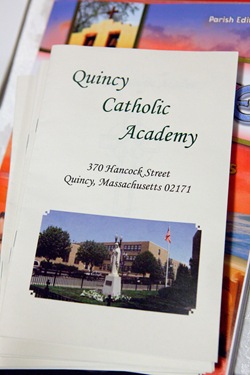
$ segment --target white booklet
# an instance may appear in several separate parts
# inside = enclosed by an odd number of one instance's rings
[[[181,374],[181,370],[185,369],[184,373],[192,375],[193,371],[202,369],[207,372],[213,371],[213,364],[197,361],[167,361],[167,366],[156,358],[147,355],[147,358],[143,358],[143,367],[141,364],[141,358],[133,354],[133,358],[126,356],[126,363],[122,364],[116,352],[111,365],[108,359],[112,353],[103,351],[97,352],[84,347],[84,357],[82,354],[83,346],[78,349],[74,346],[72,347],[49,343],[42,343],[38,340],[17,339],[5,337],[0,337],[0,368],[49,368],[77,368],[90,369],[135,371],[139,373],[147,371],[147,375],[156,373],[156,362],[159,368],[158,373]],[[43,93],[42,84],[45,80],[47,64],[43,64],[37,77],[20,77],[18,83],[16,97],[15,119],[13,137],[13,149],[11,163],[11,176],[8,194],[7,214],[5,218],[5,232],[1,257],[2,268],[1,287],[1,298],[4,298],[4,288],[6,279],[8,275],[8,267],[11,256],[12,244],[14,240],[15,234],[16,223],[18,219],[18,202],[22,197],[22,191],[25,184],[27,169],[32,151],[35,125],[38,108],[41,102],[41,96]],[[51,359],[51,353],[53,353],[53,359]],[[39,93],[40,97],[36,98]],[[29,147],[25,147],[28,143]]]
[[[50,344],[90,348],[94,363],[94,353],[116,353],[116,362],[122,364],[122,358],[137,362],[148,355],[155,359],[156,372],[158,362],[181,373],[181,368],[173,364],[183,361],[183,373],[186,362],[211,364],[217,360],[222,270],[223,264],[228,182],[235,86],[238,55],[234,52],[179,52],[97,48],[70,46],[55,46],[52,53],[38,122],[34,147],[26,180],[8,278],[2,303],[0,332],[2,337],[39,341]],[[34,257],[56,261],[41,245],[42,233],[57,228],[69,234],[70,254],[77,248],[77,255],[73,262],[85,264],[80,245],[91,241],[111,250],[98,268],[108,271],[100,287],[83,287],[74,301],[57,301],[49,281],[42,290],[50,290],[46,295],[38,292],[33,270]],[[157,284],[157,290],[146,291],[143,287],[129,293],[123,288],[123,277],[132,275],[136,269],[136,257],[144,253],[153,255],[165,273],[165,283]],[[144,276],[151,282],[154,274],[145,268]],[[102,300],[93,305],[94,290]],[[113,240],[117,233],[122,237],[122,242]],[[176,263],[179,267],[179,273],[173,274]],[[199,372],[194,365],[193,372]],[[48,319],[43,319],[45,311]]]

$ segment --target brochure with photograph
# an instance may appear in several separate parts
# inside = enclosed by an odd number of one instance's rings
[[[154,361],[151,370],[161,365],[165,372],[185,372],[188,362],[190,372],[205,372],[217,361],[221,290],[223,266],[235,86],[238,60],[237,52],[184,52],[82,47],[76,46],[55,46],[51,54],[40,111],[36,123],[34,140],[26,171],[15,238],[1,310],[1,337],[44,342],[49,345],[58,345],[90,349],[93,363],[95,350],[103,359],[109,352],[117,357],[117,364],[140,362],[142,371],[147,368],[142,359],[150,353]],[[43,319],[45,310],[47,319]]]
[[[148,355],[143,360],[143,366],[137,364],[142,362],[142,358],[134,355],[133,358],[126,356],[126,364],[119,364],[121,361],[116,352],[111,365],[107,362],[111,354],[110,352],[91,351],[88,347],[84,348],[84,359],[83,356],[83,347],[79,348],[52,344],[47,342],[43,344],[37,340],[29,340],[0,337],[0,350],[1,352],[0,363],[1,368],[16,368],[20,369],[35,368],[60,368],[64,369],[69,368],[84,368],[85,370],[92,369],[123,371],[136,371],[136,373],[142,373],[142,367],[147,374],[156,374],[156,361],[159,367],[159,373],[172,373],[170,368],[174,369],[174,374],[179,373],[185,367],[185,374],[198,373],[199,369],[205,369],[210,372],[213,368],[213,364],[199,361],[170,361],[168,358],[167,365],[158,359]],[[22,184],[26,179],[27,168],[32,152],[32,146],[34,138],[35,120],[43,89],[41,84],[45,82],[46,64],[44,63],[35,81],[33,77],[20,77],[18,82],[13,139],[13,150],[11,162],[11,173],[10,186],[8,194],[7,210],[7,214],[5,218],[5,227],[6,229],[3,244],[2,260],[6,258],[2,272],[1,287],[2,289],[1,298],[3,298],[4,283],[8,273],[9,253],[4,250],[12,247],[12,243],[14,238],[16,222],[18,215],[18,200],[21,199]],[[34,265],[34,271],[37,277],[38,268]],[[29,145],[28,152],[26,152],[27,136]],[[68,275],[67,280],[72,283],[72,279]],[[68,281],[64,278],[64,284]],[[50,357],[53,352],[53,359]],[[38,85],[39,90],[35,89]]]
[[[250,150],[249,145],[249,111],[248,107],[249,87],[249,51],[248,28],[249,2],[215,2],[211,1],[203,2],[197,1],[173,2],[175,1],[161,3],[154,1],[149,1],[144,4],[138,2],[130,4],[138,20],[139,27],[134,47],[136,48],[198,51],[203,50],[234,50],[239,52],[238,76],[237,80],[233,138],[231,154],[230,179],[224,265],[219,354],[219,361],[216,367],[215,374],[225,374],[227,358],[230,349],[237,311],[249,254],[249,207],[246,203],[250,198],[248,163]],[[39,51],[39,60],[49,58],[50,51],[52,44],[76,44],[83,45],[87,40],[87,35],[91,27],[92,32],[91,36],[92,46],[106,46],[110,30],[103,27],[103,19],[98,22],[91,10],[91,3],[84,1],[73,1],[57,0],[54,4]],[[107,3],[99,2],[98,12],[102,13],[115,10],[112,16],[114,24],[118,26],[116,31],[120,30],[119,21],[125,15],[119,2],[109,2],[109,10],[105,9]],[[135,25],[131,12],[129,17],[125,17],[121,22]],[[86,18],[86,8],[92,17]],[[106,21],[111,16],[107,12]],[[125,47],[122,43],[116,47]],[[86,27],[87,18],[89,23]]]

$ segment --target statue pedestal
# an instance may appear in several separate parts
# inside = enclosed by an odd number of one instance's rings
[[[111,295],[111,297],[118,296],[122,295],[121,294],[121,277],[118,275],[117,275],[110,274],[105,277],[105,281],[103,286],[102,293],[107,296]]]

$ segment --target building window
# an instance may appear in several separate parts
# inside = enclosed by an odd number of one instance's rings
[[[112,251],[114,249],[114,245],[106,245],[106,247],[108,251]]]
[[[106,45],[106,47],[113,47],[113,48],[117,46],[117,44],[120,34],[120,32],[113,32],[109,34],[108,39]]]
[[[91,35],[86,35],[83,45],[86,46],[93,46],[96,38],[96,34],[89,34]]]

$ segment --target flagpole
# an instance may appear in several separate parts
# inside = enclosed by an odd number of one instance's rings
[[[165,283],[165,287],[167,287],[168,283],[168,275],[169,263],[170,247],[171,240],[170,237],[170,227],[168,227],[168,229],[165,239],[166,240],[168,244],[167,248],[168,256],[167,254],[166,270]]]
[[[168,253],[166,265],[166,270],[165,283],[165,287],[167,287],[168,279],[168,274],[169,260],[169,251]]]

